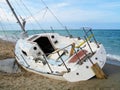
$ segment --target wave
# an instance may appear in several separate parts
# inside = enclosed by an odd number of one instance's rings
[[[0,36],[0,39],[12,42],[15,42],[19,39],[17,37],[13,36]]]
[[[120,66],[120,56],[117,55],[107,54],[107,63]]]
[[[117,55],[107,54],[107,60],[113,60],[120,61],[120,56]]]

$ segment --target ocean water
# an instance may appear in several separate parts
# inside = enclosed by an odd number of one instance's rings
[[[107,29],[96,29],[98,30],[93,30],[93,32],[97,41],[103,44],[106,50],[107,54],[107,63],[118,65],[120,65],[120,30],[114,30],[116,29],[110,30],[112,29],[108,30],[110,29],[105,30]],[[21,31],[14,31],[16,30],[12,31],[13,30],[9,31],[11,30],[7,31],[0,31],[0,38],[1,38],[12,41],[17,41],[19,39]],[[79,30],[79,29],[77,30],[69,30],[69,33],[72,34],[73,37],[81,37],[81,39],[84,35],[84,34],[83,30]],[[65,30],[54,30],[55,33],[58,33],[65,36],[68,36],[68,32]],[[39,30],[29,30],[27,31],[29,35],[40,33],[43,33],[43,31]],[[52,32],[54,31],[48,30],[45,31],[48,32]]]

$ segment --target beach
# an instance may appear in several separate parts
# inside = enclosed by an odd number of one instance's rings
[[[10,73],[0,72],[0,90],[120,90],[120,66],[116,66],[111,64],[106,64],[103,69],[103,70],[107,76],[107,79],[98,79],[95,77],[91,78],[90,80],[77,82],[73,83],[65,81],[61,81],[52,79],[42,76],[38,75],[33,73],[27,72],[26,71],[22,69],[22,71],[18,73]],[[14,56],[13,49],[14,51],[14,43],[13,43],[6,41],[0,39],[0,60],[2,60],[8,58],[13,58]]]
[[[8,41],[7,41],[0,39],[0,60],[9,58],[13,58],[14,56],[14,49],[15,43]]]

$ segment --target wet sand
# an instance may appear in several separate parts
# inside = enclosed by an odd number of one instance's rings
[[[120,90],[120,66],[110,65],[112,64],[106,64],[104,68],[103,67],[104,72],[108,75],[108,78],[106,79],[98,79],[95,77],[94,77],[87,81],[82,81],[73,83],[69,82],[56,80],[47,78],[33,73],[27,72],[24,70],[22,70],[22,72],[14,74],[11,74],[0,72],[0,90]],[[12,49],[8,54],[7,50],[6,52],[1,51],[5,49],[9,49],[5,48],[6,45],[9,48],[13,47],[10,42],[4,42],[3,40],[1,44],[1,39],[0,42],[0,46],[4,45],[2,47],[0,47],[0,52],[0,58],[9,58],[14,56],[15,55],[10,52],[14,49]],[[1,48],[3,48],[4,47],[4,49],[1,49]],[[5,45],[4,44],[8,43]],[[7,51],[7,56],[6,54]]]

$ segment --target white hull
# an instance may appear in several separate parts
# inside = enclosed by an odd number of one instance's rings
[[[25,28],[26,20],[21,17],[22,21],[20,20],[19,19],[15,11],[9,1],[10,0],[6,0],[6,1],[10,8],[12,12],[20,26],[23,31],[22,38],[24,39],[19,39],[17,43],[16,42],[15,53],[15,57],[17,61],[22,67],[28,71],[43,75],[51,78],[73,82],[81,81],[83,80],[87,80],[94,76],[95,76],[95,74],[91,68],[96,62],[100,67],[101,68],[103,67],[106,61],[106,53],[104,48],[103,45],[97,42],[96,41],[92,32],[91,29],[88,31],[86,33],[85,28],[83,28],[85,33],[85,40],[78,38],[72,38],[67,30],[66,26],[65,28],[68,33],[70,37],[60,36],[59,34],[55,33],[45,33],[33,35],[28,37],[27,32],[26,34]],[[64,27],[61,23],[57,18],[46,5],[43,1],[42,2],[45,6],[47,11],[50,11],[51,15],[53,15],[58,22],[59,23]],[[92,42],[89,40],[93,37],[94,42]],[[91,35],[89,37],[89,31]]]
[[[64,62],[64,63],[59,61],[61,60],[59,58],[57,62],[57,60],[57,59],[59,55],[57,54],[56,53],[58,49],[60,56],[63,52],[64,51],[60,51],[59,52],[58,47],[60,49],[64,48],[65,46],[69,46],[70,44],[75,43],[76,45],[82,42],[83,42],[83,40],[79,40],[76,38],[71,38],[58,35],[58,34],[49,33],[47,34],[39,34],[35,36],[30,36],[32,37],[22,40],[22,39],[17,42],[15,50],[16,59],[19,64],[25,69],[28,71],[36,73],[47,77],[55,79],[68,81],[73,82],[81,81],[90,79],[91,77],[95,76],[95,74],[91,68],[92,66],[92,64],[88,58],[84,59],[84,58],[82,59],[83,56],[81,56],[78,55],[83,55],[82,54],[81,50],[77,50],[77,48],[75,48],[76,52],[79,53],[81,54],[76,54],[79,56],[75,62],[74,59],[77,57],[74,53],[72,56],[68,56],[71,49],[70,47],[65,48],[66,51],[67,49],[67,55],[63,55],[62,58]],[[54,52],[56,52],[49,55],[45,56],[46,61],[47,59],[47,64],[45,64],[39,59],[42,58],[43,60],[43,57],[39,55],[39,57],[40,58],[36,59],[38,61],[34,61],[36,60],[34,59],[38,57],[35,53],[40,54],[45,54],[45,51],[41,51],[44,49],[40,49],[41,46],[42,48],[42,45],[39,47],[38,43],[35,43],[38,41],[34,41],[38,38],[40,38],[41,37],[45,37],[49,38],[50,42],[54,48],[57,48]],[[106,60],[106,53],[104,48],[102,44],[99,44],[99,49],[95,43],[90,43],[90,45],[94,54],[91,55],[90,58],[94,64],[97,62],[102,69],[105,64]],[[90,49],[87,45],[87,43],[85,43],[81,46],[83,50],[87,50],[87,54],[91,53]],[[78,62],[80,61],[79,58],[84,61]],[[36,50],[36,48],[39,48],[39,49]],[[35,50],[31,50],[34,48]],[[66,64],[67,68],[65,67]],[[50,38],[51,36],[52,38],[52,39]],[[54,61],[55,59],[56,61]],[[65,65],[64,64],[65,62]]]

